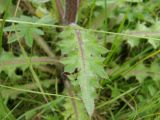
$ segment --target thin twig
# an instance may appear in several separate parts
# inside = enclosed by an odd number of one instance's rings
[[[145,34],[139,35],[125,33],[121,32],[123,33],[119,33],[107,31],[101,30],[91,29],[83,28],[79,28],[72,26],[72,28],[76,30],[87,31],[98,33],[113,35],[117,35],[119,36],[126,37],[139,38],[150,39],[158,41],[160,41],[160,40],[159,38],[151,37],[147,37],[151,35],[149,34],[143,35]],[[5,22],[12,23],[24,24],[31,25],[39,26],[44,27],[48,27],[59,28],[63,28],[63,29],[67,28],[67,26],[61,25],[46,24],[44,23],[36,23],[25,21],[18,20],[6,19]],[[3,22],[3,19],[0,19],[0,22]]]
[[[9,66],[19,65],[24,64],[28,64],[28,61],[26,60],[30,59],[30,63],[35,64],[46,64],[44,63],[49,64],[55,64],[55,65],[59,64],[57,65],[61,64],[59,61],[53,58],[49,57],[36,57],[38,58],[34,57],[36,58],[33,57],[31,58],[14,58],[10,60],[0,61],[0,68],[6,67]]]

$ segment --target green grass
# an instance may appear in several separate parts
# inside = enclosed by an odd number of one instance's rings
[[[160,67],[160,35],[153,36],[151,32],[158,32],[160,23],[158,14],[160,7],[160,2],[158,1],[135,2],[122,0],[118,2],[114,0],[110,1],[104,0],[84,1],[80,6],[77,19],[77,23],[80,27],[71,26],[75,29],[85,33],[89,32],[96,37],[99,44],[109,49],[107,53],[103,54],[104,63],[99,65],[105,68],[105,71],[109,78],[100,78],[98,86],[94,81],[99,80],[96,76],[90,85],[96,84],[96,90],[97,94],[95,100],[95,109],[91,118],[89,118],[81,97],[81,90],[77,81],[79,73],[72,73],[69,77],[71,86],[69,90],[65,86],[63,80],[60,80],[60,74],[62,64],[61,60],[70,55],[63,55],[62,51],[67,51],[60,48],[59,43],[60,41],[64,41],[61,37],[61,31],[68,29],[68,26],[62,25],[56,13],[50,12],[55,9],[56,5],[50,5],[51,2],[41,3],[36,3],[28,1],[24,2],[26,9],[22,9],[22,5],[10,0],[8,5],[2,12],[0,7],[0,15],[4,15],[0,20],[0,105],[0,119],[5,120],[19,120],[26,119],[26,120],[39,118],[46,120],[51,120],[76,119],[75,108],[78,112],[78,115],[86,119],[111,120],[160,120],[160,110],[160,81],[159,73]],[[25,44],[27,38],[20,38],[22,32],[26,33],[30,36],[34,36],[35,32],[30,34],[24,27],[25,30],[17,28],[17,25],[31,26],[42,30],[45,34],[41,36],[39,35],[55,57],[48,56],[45,52],[44,47],[37,43],[38,39],[33,41],[33,45],[31,48]],[[43,22],[36,22],[28,21],[20,19],[20,16],[25,15],[30,18],[34,16],[37,21],[40,20]],[[7,39],[13,39],[14,35],[15,35],[16,42],[7,43]],[[13,30],[6,30],[5,28],[13,24]],[[69,49],[71,44],[65,41]],[[35,14],[32,13],[31,9],[36,10]],[[1,47],[5,42],[6,48]],[[141,33],[142,34],[134,34],[134,32]],[[32,7],[29,10],[26,6]],[[51,19],[51,22],[44,22]],[[92,42],[92,36],[89,40]],[[97,48],[93,48],[92,52]],[[71,60],[75,60],[73,56]],[[81,72],[79,68],[77,72]],[[74,96],[70,95],[74,92]],[[6,49],[8,45],[8,51]]]

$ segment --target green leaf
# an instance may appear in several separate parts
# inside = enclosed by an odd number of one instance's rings
[[[160,45],[160,41],[156,41],[153,39],[149,39],[148,42],[152,45],[154,49],[157,49]]]
[[[137,80],[141,83],[143,83],[145,78],[149,76],[150,75],[146,72],[148,72],[145,66],[143,65],[145,64],[140,63],[142,64],[137,65],[134,69],[125,75],[124,75],[127,80],[129,77],[135,76]]]
[[[10,43],[12,43],[24,37],[22,36],[24,35],[22,35],[19,33],[18,32],[19,36],[16,36],[16,34],[11,34],[10,37],[9,37],[7,42]]]
[[[8,43],[11,43],[17,41],[19,39],[24,38],[26,43],[29,47],[32,47],[33,43],[33,35],[44,35],[44,32],[40,29],[32,25],[22,24],[15,24],[17,25],[8,26],[10,27],[5,27],[4,31],[3,29],[4,32],[8,31],[12,32],[11,31],[13,32],[14,31],[17,33],[13,33],[11,34],[13,35],[9,36],[9,40]],[[22,16],[17,20],[32,22],[36,22],[37,19],[38,21],[38,19],[34,17],[30,18],[32,17]],[[15,19],[17,19],[16,17]]]
[[[82,94],[82,98],[87,111],[90,116],[93,114],[94,108],[94,98],[93,94],[95,91],[93,85],[90,84],[90,81],[93,80],[94,80],[92,76],[93,76],[92,73],[87,73],[87,71],[82,71],[81,73],[80,71],[78,78]]]
[[[75,113],[74,115],[75,111],[73,109],[71,101],[68,99],[67,98],[64,105],[65,111],[64,110],[63,115],[65,119],[66,120],[69,118],[71,119],[69,120],[77,120]],[[90,119],[85,111],[85,109],[83,105],[80,101],[75,101],[76,103],[76,107],[78,114],[79,120],[90,120]]]
[[[126,80],[127,79],[132,76],[135,76],[140,83],[144,82],[145,78],[150,77],[157,83],[157,86],[160,86],[159,81],[159,77],[160,65],[155,61],[153,61],[150,67],[147,67],[142,63],[138,65],[131,71],[125,75]]]
[[[10,64],[9,62],[7,67],[7,65],[4,67],[3,68],[3,64],[7,64],[7,63],[5,62],[10,60],[10,61],[14,58],[15,58],[13,54],[10,52],[6,52],[4,50],[0,56],[0,75],[3,70],[6,74],[7,74],[10,79],[11,77],[11,80],[16,80],[21,78],[21,76],[17,75],[15,72],[17,68],[19,68],[23,71],[25,71],[28,67],[28,65],[14,65],[13,63],[13,65],[12,64],[12,61]],[[20,58],[23,56],[19,57]],[[10,66],[11,64],[12,66],[11,66]]]
[[[12,66],[14,67],[7,67],[2,69],[0,66],[0,73],[1,73],[3,69],[6,74],[7,72],[8,77],[13,79],[17,79],[18,77],[15,73],[16,67]],[[0,63],[2,63],[6,61],[7,60],[9,60],[15,57],[11,54],[13,53],[8,52],[4,52],[4,50],[0,56]]]
[[[60,36],[62,39],[62,40],[59,44],[60,47],[63,55],[67,56],[68,57],[64,57],[62,61],[65,66],[65,72],[74,72],[75,69],[78,69],[78,76],[77,78],[80,86],[82,99],[84,104],[87,111],[90,116],[93,114],[94,108],[95,89],[98,85],[98,79],[101,78],[108,78],[107,72],[104,70],[103,65],[103,61],[104,59],[100,56],[103,54],[107,52],[107,51],[104,47],[100,45],[93,35],[89,31],[85,31],[75,30],[71,27],[75,26],[73,27],[80,28],[77,26],[73,25],[73,26],[69,26],[67,29],[62,32]]]
[[[50,15],[46,15],[42,17],[42,18],[37,21],[37,23],[49,24],[53,24],[54,21],[51,15],[49,14]]]

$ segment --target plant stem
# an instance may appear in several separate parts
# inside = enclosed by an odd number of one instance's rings
[[[76,17],[79,4],[79,0],[66,0],[65,9],[64,24],[68,25],[67,24],[75,23],[76,21]]]

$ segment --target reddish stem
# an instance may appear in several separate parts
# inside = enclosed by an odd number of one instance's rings
[[[64,23],[66,24],[75,23],[76,19],[77,12],[79,4],[79,0],[66,0],[65,10],[65,14]]]

